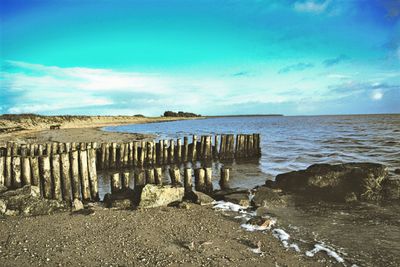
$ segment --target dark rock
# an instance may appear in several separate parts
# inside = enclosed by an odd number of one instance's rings
[[[272,207],[283,206],[285,205],[285,201],[279,196],[279,194],[274,191],[275,190],[264,186],[261,187],[257,188],[253,198],[252,197],[252,202],[254,206],[261,207]]]
[[[189,200],[191,202],[201,205],[210,205],[215,201],[213,198],[206,194],[198,191],[192,191],[186,194],[185,195],[183,199],[185,200]]]
[[[310,195],[324,198],[328,200],[343,201],[348,193],[354,192],[358,200],[375,201],[382,199],[382,182],[386,179],[389,173],[385,165],[373,163],[347,163],[334,165],[326,164],[316,164],[311,166],[305,170],[291,172],[278,175],[273,186],[291,192],[306,193]]]
[[[2,185],[0,185],[0,194],[8,190],[8,188],[6,186]]]
[[[135,195],[135,194],[134,190],[130,189],[124,189],[112,194],[107,193],[104,197],[103,202],[104,202],[106,207],[108,208],[125,209],[132,209],[133,207],[133,203]]]
[[[400,168],[396,169],[394,171],[395,174],[400,174]]]
[[[240,205],[244,207],[248,207],[250,206],[249,193],[247,192],[245,193],[236,193],[225,195],[224,200],[225,198],[225,201]]]

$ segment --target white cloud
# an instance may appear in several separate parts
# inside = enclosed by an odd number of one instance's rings
[[[385,94],[381,91],[383,90],[377,89],[375,90],[373,90],[371,94],[371,99],[377,101],[382,99],[384,95]]]
[[[332,0],[327,0],[320,2],[319,2],[312,0],[307,0],[305,1],[298,1],[294,3],[294,9],[297,11],[301,12],[320,13],[324,12],[328,7],[331,1]]]

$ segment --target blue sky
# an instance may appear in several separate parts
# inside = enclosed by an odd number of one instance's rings
[[[208,115],[228,114],[280,113],[289,115],[376,113],[400,113],[400,0],[183,0],[179,1],[77,0],[1,0],[0,55],[1,63],[0,90],[0,113],[80,114],[103,115],[143,114],[153,116],[161,114],[166,110],[184,110]]]

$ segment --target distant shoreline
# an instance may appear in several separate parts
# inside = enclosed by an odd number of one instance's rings
[[[215,118],[232,117],[278,117],[285,116],[282,114],[245,114],[241,115],[219,115],[205,116],[203,117],[210,118]]]

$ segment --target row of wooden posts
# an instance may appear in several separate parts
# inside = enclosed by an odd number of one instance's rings
[[[161,166],[144,170],[143,169],[134,172],[134,188],[142,187],[148,184],[163,185],[163,174]],[[212,174],[212,168],[196,168],[194,171],[194,185],[195,190],[200,192],[209,193],[213,191]],[[175,167],[168,170],[170,179],[170,184],[174,186],[184,186],[186,192],[192,191],[193,187],[193,168],[184,168],[183,175],[183,184],[182,181],[180,169]],[[110,175],[110,179],[111,193],[115,193],[121,190],[125,190],[130,188],[130,172],[117,172]],[[220,171],[221,173],[219,183],[221,189],[229,189],[230,170],[229,168],[221,167]]]
[[[56,154],[37,156],[0,156],[0,185],[4,185],[8,188],[19,188],[25,185],[31,185],[38,186],[41,190],[41,194],[44,198],[62,200],[69,202],[76,198],[86,200],[99,200],[97,171],[96,164],[96,150],[92,148],[85,150],[73,151]]]
[[[100,169],[111,169],[135,166],[146,166],[161,165],[185,162],[221,160],[222,161],[229,161],[235,159],[255,158],[261,156],[260,139],[260,134],[239,134],[235,137],[232,133],[227,135],[203,136],[198,139],[197,135],[193,135],[190,144],[188,136],[183,138],[183,144],[181,138],[168,140],[132,142],[122,143],[105,143],[99,144],[95,142],[89,143],[61,143],[33,144],[19,145],[15,143],[8,143],[6,147],[0,149],[0,156],[37,156],[67,153],[77,150],[96,149],[97,161],[97,167]]]

